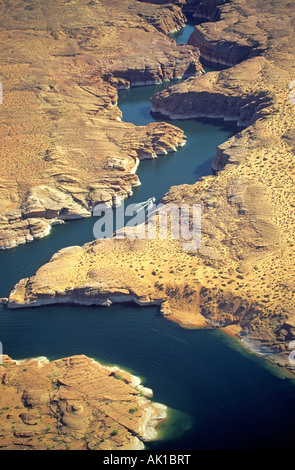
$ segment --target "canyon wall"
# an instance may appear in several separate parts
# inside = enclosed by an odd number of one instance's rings
[[[237,121],[237,134],[220,146],[212,158],[212,165],[216,174],[202,178],[194,184],[172,187],[162,200],[166,204],[200,204],[202,212],[201,246],[195,250],[183,250],[182,240],[163,239],[159,237],[153,240],[126,238],[122,240],[98,240],[81,247],[73,247],[57,254],[32,277],[20,281],[10,294],[7,306],[13,308],[64,302],[93,303],[98,304],[131,300],[143,305],[158,304],[163,315],[188,327],[204,326],[219,327],[239,336],[244,343],[257,345],[263,352],[272,351],[272,359],[292,370],[292,366],[288,360],[290,342],[295,336],[294,281],[294,203],[294,128],[295,109],[289,97],[291,84],[295,73],[293,43],[294,10],[289,3],[274,2],[270,4],[253,1],[234,0],[209,4],[218,10],[217,20],[196,26],[195,31],[207,31],[207,42],[214,53],[209,59],[219,62],[220,48],[225,40],[225,52],[231,40],[233,51],[251,51],[244,56],[235,52],[229,56],[228,69],[188,79],[158,94],[152,100],[152,111],[172,118],[190,119],[196,117],[206,117]],[[198,44],[202,61],[202,44]]]
[[[46,2],[46,9],[41,1],[28,4],[11,0],[0,5],[1,66],[0,80],[3,86],[3,100],[0,117],[1,121],[0,230],[0,249],[7,249],[48,235],[52,225],[78,218],[91,216],[93,204],[102,201],[111,205],[130,195],[133,187],[140,183],[135,173],[142,155],[153,157],[183,144],[184,133],[170,125],[157,124],[139,128],[129,123],[123,123],[121,113],[117,106],[118,89],[138,85],[159,83],[202,72],[198,51],[193,47],[178,45],[165,34],[183,28],[186,19],[178,5],[154,5],[131,0],[79,2],[55,1]]]

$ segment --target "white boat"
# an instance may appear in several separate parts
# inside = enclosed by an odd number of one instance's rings
[[[137,212],[143,209],[147,209],[151,207],[156,200],[156,198],[155,197],[151,197],[146,201],[136,204],[134,208]]]

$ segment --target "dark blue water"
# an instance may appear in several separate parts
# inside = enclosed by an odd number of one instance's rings
[[[194,183],[201,177],[212,173],[211,166],[216,147],[237,132],[235,124],[225,123],[220,120],[201,120],[172,120],[171,124],[182,129],[187,139],[187,144],[176,151],[152,160],[145,160],[140,163],[137,173],[142,185],[134,189],[132,201],[139,202],[153,196],[158,200],[169,190],[171,186],[185,183],[190,184]],[[151,116],[149,98],[170,84],[134,88],[120,91],[118,104],[122,112],[122,119],[127,122],[131,122],[138,125],[145,125],[154,121],[162,121]]]
[[[171,35],[177,43],[182,43],[187,44],[188,40],[190,36],[193,32],[194,30],[194,26],[190,24],[187,24],[183,29],[178,32]]]
[[[187,139],[187,144],[176,152],[161,156],[155,159],[141,161],[137,171],[141,185],[134,188],[133,194],[126,203],[136,203],[144,201],[153,196],[159,201],[170,188],[171,186],[185,183],[190,184],[196,182],[200,176],[211,174],[211,163],[217,146],[226,140],[236,132],[236,125],[216,120],[186,120],[181,121],[173,121],[170,123],[183,129]],[[34,274],[39,267],[50,259],[50,257],[60,249],[72,245],[81,245],[94,239],[93,230],[95,221],[92,217],[82,220],[72,221],[60,226],[52,227],[51,235],[40,240],[34,241],[33,246],[29,244],[0,253],[0,261],[2,268],[0,274],[0,296],[7,296],[9,292],[20,279]],[[118,104],[123,114],[124,121],[141,125],[160,120],[154,118],[150,113],[150,97],[170,84],[133,88],[129,90],[120,91]]]
[[[40,356],[46,356],[51,360],[76,354],[83,354],[108,364],[116,364],[143,378],[144,384],[154,390],[154,400],[166,404],[169,408],[169,419],[160,428],[159,440],[147,445],[152,449],[293,449],[295,406],[295,383],[277,368],[268,364],[263,358],[256,357],[241,348],[238,342],[218,331],[210,330],[187,330],[161,317],[157,308],[128,305],[114,305],[109,308],[70,306],[63,305],[12,311],[0,306],[0,340],[3,344],[4,353],[15,359]],[[172,184],[193,183],[200,176],[211,172],[211,161],[217,145],[227,139],[235,130],[218,123],[202,123],[198,121],[172,122],[184,129],[188,139],[188,144],[176,153],[141,163],[138,172],[142,185],[136,189],[130,201],[135,202],[144,200],[151,196],[160,199]],[[93,219],[85,219],[53,228],[51,236],[0,254],[0,296],[6,296],[19,279],[32,274],[60,248],[93,240]],[[149,98],[159,87],[143,87],[120,93],[119,102],[124,120],[141,124],[151,122]]]
[[[268,367],[263,359],[256,358],[239,348],[238,344],[218,331],[184,329],[158,315],[157,309],[148,307],[140,308],[130,305],[121,306],[115,305],[110,308],[96,307],[85,308],[69,306],[56,306],[7,312],[3,311],[0,317],[1,335],[6,353],[16,359],[46,355],[51,360],[75,354],[85,354],[105,363],[116,364],[143,378],[144,384],[154,390],[154,400],[166,404],[170,409],[170,419],[161,431],[162,440],[147,445],[151,449],[293,449],[295,402],[295,391],[294,382],[276,374],[276,368]]]

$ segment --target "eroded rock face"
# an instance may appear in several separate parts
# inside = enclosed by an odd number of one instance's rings
[[[226,0],[186,0],[183,10],[185,13],[193,18],[195,22],[199,21],[204,22],[207,20],[216,21],[220,19],[220,11],[219,6],[223,5],[228,1]]]
[[[0,232],[0,245],[1,249],[8,249],[43,237],[49,235],[51,229],[51,225],[45,220],[38,218],[34,218],[34,217],[23,220],[22,216],[20,216],[16,219],[10,219],[10,212],[5,216],[1,217]],[[52,220],[52,225],[54,222]]]
[[[214,51],[214,42],[232,37],[233,49],[253,46],[253,56],[229,69],[190,79],[155,96],[152,101],[154,111],[170,117],[191,118],[195,116],[209,116],[236,120],[243,126],[235,136],[219,147],[213,160],[213,167],[217,174],[205,177],[194,184],[172,187],[162,200],[166,204],[200,204],[202,211],[201,246],[195,250],[183,250],[182,240],[162,239],[131,239],[127,236],[122,240],[103,240],[61,251],[37,271],[35,276],[20,281],[10,295],[7,306],[13,308],[52,303],[72,302],[106,304],[128,300],[143,304],[152,303],[160,306],[163,315],[188,327],[204,325],[222,327],[259,344],[273,351],[278,362],[292,369],[288,361],[288,342],[294,339],[294,255],[293,230],[295,222],[292,208],[295,204],[293,186],[295,142],[293,128],[295,109],[289,98],[294,72],[293,30],[294,12],[290,5],[272,2],[271,16],[269,3],[233,1],[225,2],[210,2],[210,9],[218,12],[217,23],[206,23],[210,46]],[[223,54],[216,47],[216,62],[218,53]]]
[[[228,66],[233,66],[249,58],[259,55],[264,52],[267,46],[268,31],[264,24],[261,28],[261,22],[269,22],[269,13],[259,11],[259,15],[257,15],[257,4],[254,2],[239,2],[238,9],[236,3],[231,1],[226,1],[214,0],[210,2],[200,2],[194,15],[206,18],[208,21],[201,25],[197,25],[188,42],[194,46],[199,48],[201,55],[205,60]]]
[[[249,126],[262,115],[266,106],[271,104],[272,97],[267,82],[262,82],[261,77],[264,73],[277,75],[281,74],[280,69],[270,64],[263,58],[257,58],[242,63],[231,69],[208,73],[197,79],[191,78],[179,84],[172,86],[168,89],[156,94],[151,100],[153,113],[167,116],[171,119],[189,119],[203,117],[217,118],[235,122],[241,127]],[[254,80],[258,85],[250,91]]]
[[[140,84],[156,83],[202,72],[198,51],[194,48],[178,45],[165,34],[183,27],[185,19],[179,5],[165,6],[141,3],[135,0],[78,2],[56,1],[46,2],[46,9],[41,1],[29,5],[12,0],[0,5],[1,27],[1,80],[4,90],[0,129],[1,144],[0,207],[0,248],[6,249],[48,234],[53,223],[91,215],[91,210],[96,201],[102,201],[110,204],[130,195],[133,187],[140,183],[135,173],[139,159],[162,154],[182,143],[184,135],[170,125],[156,125],[139,128],[129,123],[121,122],[121,113],[117,106],[117,89]]]
[[[186,18],[183,13],[180,7],[184,5],[185,0],[174,0],[170,1],[162,0],[153,0],[151,1],[145,1],[142,3],[149,3],[157,5],[168,5],[159,12],[159,10],[155,10],[147,12],[144,10],[139,12],[139,15],[147,20],[149,24],[152,24],[157,30],[166,34],[169,33],[171,34],[180,30],[185,26],[186,22]]]
[[[191,79],[156,95],[152,100],[152,111],[174,118],[212,117],[236,121],[244,128],[228,141],[219,146],[213,159],[212,166],[218,173],[216,180],[208,177],[195,185],[196,198],[202,205],[202,245],[199,251],[204,263],[216,267],[216,280],[221,273],[224,282],[215,280],[218,285],[208,288],[207,281],[200,291],[199,300],[202,315],[215,326],[238,325],[248,337],[259,343],[263,353],[269,347],[283,357],[282,362],[289,367],[286,351],[293,332],[294,304],[293,291],[286,278],[294,279],[294,271],[290,263],[293,253],[292,234],[295,219],[286,206],[293,203],[292,184],[294,168],[291,162],[294,155],[294,141],[291,130],[295,110],[288,99],[288,93],[294,70],[294,56],[284,34],[280,37],[280,31],[285,30],[292,34],[290,5],[274,3],[271,17],[265,3],[261,11],[256,2],[229,1],[226,5],[216,2],[218,13],[217,21],[197,26],[189,42],[199,46],[202,58],[235,66],[222,71],[209,73],[197,79]],[[194,193],[192,187],[184,186],[177,188],[172,188],[164,200],[190,201]],[[240,287],[231,288],[234,279],[248,288],[241,296]],[[240,261],[236,269],[230,266],[234,259]],[[286,279],[281,283],[275,281],[275,275]],[[243,56],[242,51],[251,45],[250,52]],[[229,44],[229,33],[231,44],[231,53],[225,49]],[[234,207],[238,212],[234,215],[231,211]],[[257,294],[252,289],[254,284],[257,288]],[[264,295],[258,291],[263,286]]]
[[[0,365],[0,402],[2,412],[0,418],[0,449],[5,450],[112,450],[120,449],[127,450],[144,449],[144,441],[156,438],[156,425],[164,419],[166,414],[166,406],[153,402],[144,395],[152,392],[141,386],[138,379],[119,369],[103,366],[84,356],[74,356],[50,362],[43,358],[20,361],[14,361],[7,356],[3,356],[3,365]]]
[[[194,185],[173,187],[162,202],[180,205],[185,200],[187,204],[202,204],[202,241],[199,249],[186,251],[178,240],[146,240],[142,239],[98,240],[80,247],[70,247],[60,251],[32,277],[19,282],[11,293],[8,302],[8,308],[15,308],[62,303],[70,303],[84,305],[108,305],[118,302],[135,302],[140,305],[158,305],[164,316],[187,327],[206,326],[227,328],[233,326],[240,332],[257,341],[262,342],[278,354],[277,360],[288,366],[287,339],[281,334],[285,324],[294,322],[292,292],[281,288],[283,278],[286,283],[293,269],[281,271],[282,278],[277,277],[278,263],[273,263],[281,242],[281,233],[274,223],[269,194],[262,185],[244,178],[222,178],[227,173],[222,171],[218,177],[207,177]],[[271,258],[273,262],[271,271],[262,270]],[[295,331],[290,330],[288,336],[289,341]]]

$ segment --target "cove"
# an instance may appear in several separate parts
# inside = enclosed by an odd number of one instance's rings
[[[206,450],[229,449],[293,449],[295,405],[295,389],[293,380],[278,375],[277,368],[267,364],[265,359],[257,357],[241,349],[238,343],[228,338],[218,330],[190,330],[182,328],[159,315],[156,308],[127,305],[114,305],[110,308],[65,306],[26,309],[19,311],[2,311],[0,318],[0,330],[5,352],[15,359],[27,357],[46,356],[51,360],[76,354],[84,354],[107,364],[116,364],[143,378],[143,384],[153,389],[155,401],[166,404],[170,410],[170,421],[160,427],[160,440],[146,444],[149,449],[196,449]]]
[[[168,406],[170,411],[168,422],[159,428],[159,440],[146,444],[149,449],[197,450],[234,449],[293,449],[293,426],[295,414],[295,381],[287,376],[278,368],[269,364],[264,358],[253,355],[242,348],[237,341],[226,336],[221,331],[204,329],[194,330],[185,329],[161,317],[157,308],[128,305],[113,305],[109,308],[58,305],[12,311],[0,306],[0,340],[3,344],[3,352],[15,359],[44,356],[51,360],[78,354],[84,354],[107,364],[115,364],[141,377],[145,385],[154,391],[153,399]],[[217,145],[232,135],[234,129],[221,122],[173,121],[173,124],[183,128],[188,138],[187,145],[173,154],[142,162],[137,170],[142,185],[136,188],[129,202],[139,202],[153,196],[159,200],[172,185],[195,182],[198,178],[211,172],[211,162]],[[0,253],[1,273],[0,296],[6,296],[18,280],[32,274],[58,250],[66,246],[85,243],[92,240],[93,219],[84,219],[53,228],[51,235],[41,240]],[[161,86],[130,89],[119,92],[119,106],[122,110],[124,120],[140,125],[151,121],[149,99]]]
[[[180,148],[174,153],[170,153],[151,160],[143,160],[137,169],[137,173],[141,182],[141,186],[134,188],[132,202],[139,202],[153,196],[158,200],[174,185],[183,184],[193,184],[201,177],[212,173],[211,166],[213,156],[218,145],[232,136],[237,130],[234,123],[225,123],[220,120],[204,120],[172,120],[171,124],[182,129],[187,137],[187,142],[185,146]],[[139,125],[145,125],[153,121],[163,122],[163,118],[155,118],[150,115],[150,97],[171,84],[141,87],[120,91],[118,105],[122,112],[122,120]]]

